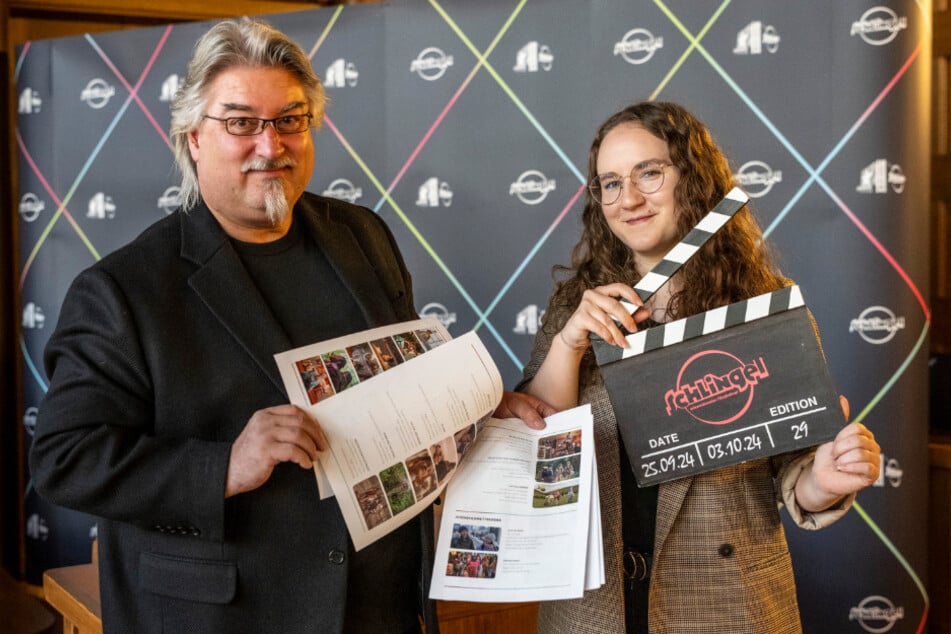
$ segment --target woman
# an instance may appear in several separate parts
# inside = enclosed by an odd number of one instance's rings
[[[699,120],[677,104],[645,102],[632,105],[611,116],[600,128],[590,148],[582,237],[573,252],[571,267],[555,267],[567,274],[557,282],[520,389],[562,409],[589,402],[593,407],[605,548],[606,585],[576,601],[542,603],[539,616],[540,632],[801,633],[792,568],[777,503],[784,504],[797,525],[814,530],[832,523],[847,511],[856,492],[878,477],[880,450],[871,432],[858,422],[846,426],[835,439],[816,449],[760,459],[638,490],[618,436],[615,418],[589,342],[592,334],[618,346],[627,346],[619,324],[629,331],[689,316],[790,285],[772,260],[758,224],[747,208],[742,209],[644,305],[632,288],[734,185],[727,159]],[[640,307],[633,316],[619,303],[622,299]],[[842,398],[843,411],[848,419],[848,403]]]

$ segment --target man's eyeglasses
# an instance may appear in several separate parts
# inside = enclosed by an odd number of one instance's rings
[[[628,178],[635,188],[643,194],[655,193],[663,186],[666,168],[672,167],[672,163],[653,162],[645,165],[636,166],[627,177],[617,175],[612,173],[594,177],[588,185],[588,190],[595,201],[602,205],[610,205],[616,203],[620,198],[622,191],[624,178]]]
[[[237,136],[252,136],[260,134],[264,131],[266,125],[271,124],[277,133],[283,135],[303,132],[310,128],[313,115],[310,113],[286,115],[271,119],[267,119],[251,117],[238,117],[218,118],[205,114],[203,118],[224,122],[227,133]]]

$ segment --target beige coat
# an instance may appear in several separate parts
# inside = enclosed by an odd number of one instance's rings
[[[810,450],[751,461],[659,485],[654,555],[650,595],[650,630],[652,634],[744,634],[799,634],[801,630],[792,566],[778,507],[784,504],[796,524],[807,529],[818,529],[833,523],[846,512],[855,496],[849,496],[833,510],[809,514],[797,505],[793,490],[802,468],[814,458]],[[594,418],[596,451],[604,545],[606,584],[598,590],[586,592],[582,599],[541,603],[539,615],[539,633],[624,633],[624,614],[619,465],[616,420],[592,351],[588,350],[582,363],[582,385],[578,403],[591,403]],[[525,382],[535,375],[546,355],[552,339],[570,315],[549,307],[554,312],[538,333],[529,365],[525,368]]]

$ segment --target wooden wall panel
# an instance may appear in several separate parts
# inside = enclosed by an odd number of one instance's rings
[[[931,282],[930,287],[932,314],[931,352],[937,354],[951,354],[951,223],[948,216],[951,211],[951,92],[951,13],[945,0],[934,3],[932,105],[931,224]]]

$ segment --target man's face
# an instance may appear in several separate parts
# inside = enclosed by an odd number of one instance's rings
[[[269,123],[258,136],[237,136],[227,133],[224,122],[205,118],[195,131],[189,133],[189,150],[195,163],[201,195],[226,232],[234,238],[250,242],[266,242],[283,236],[289,228],[291,220],[290,210],[303,193],[313,171],[314,151],[311,131],[281,135]],[[291,72],[281,69],[269,68],[235,67],[221,72],[207,88],[206,115],[219,118],[250,117],[267,119],[309,112],[305,89]]]

